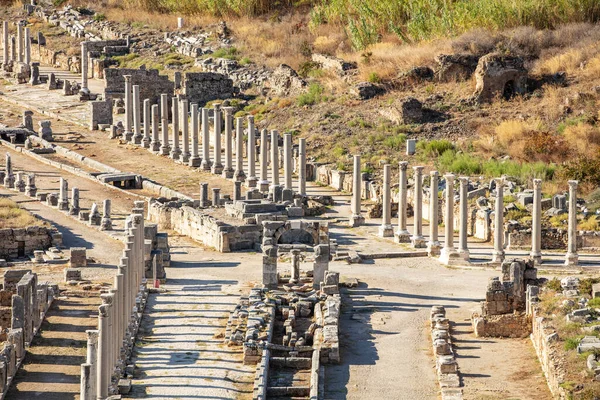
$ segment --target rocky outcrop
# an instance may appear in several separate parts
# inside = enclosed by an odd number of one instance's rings
[[[484,56],[480,59],[475,72],[476,84],[476,89],[474,95],[474,100],[478,102],[489,102],[496,98],[501,97],[508,99],[517,94],[521,94],[526,93],[528,72],[521,57],[509,56],[493,53]]]
[[[285,64],[280,64],[273,72],[269,80],[270,86],[274,93],[280,96],[287,96],[300,94],[305,91],[307,84],[297,73],[293,68]]]
[[[441,54],[436,57],[436,61],[438,64],[438,68],[436,72],[438,80],[442,82],[464,81],[470,78],[477,68],[478,60],[477,56],[466,54],[457,54],[447,55]]]

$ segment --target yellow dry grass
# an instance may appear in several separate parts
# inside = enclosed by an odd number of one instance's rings
[[[0,229],[9,228],[22,228],[33,225],[38,226],[44,225],[44,222],[36,218],[26,211],[22,209],[13,201],[6,198],[0,198]]]
[[[566,127],[563,133],[573,151],[579,155],[594,158],[600,154],[600,129],[587,123],[582,123],[575,125]]]

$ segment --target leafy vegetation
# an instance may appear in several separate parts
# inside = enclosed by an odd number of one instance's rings
[[[309,105],[313,105],[318,103],[322,101],[323,97],[322,96],[324,90],[322,86],[316,83],[314,83],[309,86],[307,93],[302,94],[298,96],[297,100],[297,104],[300,106]]]

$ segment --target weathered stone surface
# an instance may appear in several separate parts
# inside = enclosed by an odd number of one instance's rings
[[[527,80],[528,72],[525,68],[523,59],[520,57],[507,56],[493,53],[484,56],[480,59],[475,72],[476,82],[476,89],[474,95],[474,99],[479,102],[489,102],[496,98],[501,97],[509,99],[514,95],[526,93],[527,87]]]

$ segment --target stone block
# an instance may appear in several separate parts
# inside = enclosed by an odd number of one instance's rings
[[[70,249],[70,268],[82,268],[87,267],[87,263],[86,248],[77,247]]]

